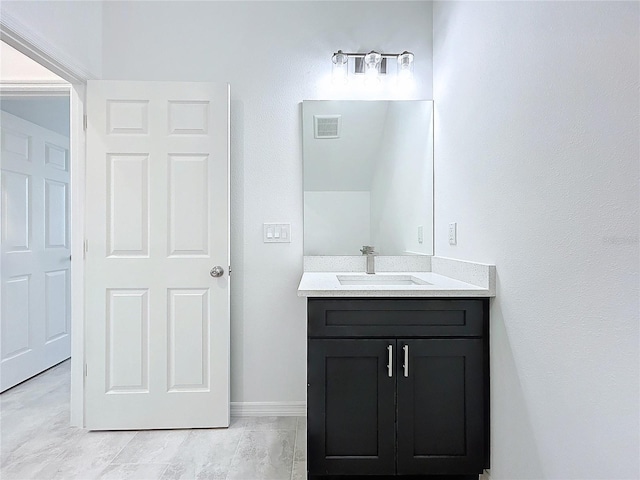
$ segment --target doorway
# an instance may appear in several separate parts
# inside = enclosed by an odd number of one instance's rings
[[[70,154],[70,84],[2,41],[0,51],[3,60],[0,70],[1,147],[2,152],[1,171],[2,196],[0,203],[2,212],[0,269],[2,274],[0,296],[1,313],[0,330],[0,391],[6,390],[71,357],[71,313]]]

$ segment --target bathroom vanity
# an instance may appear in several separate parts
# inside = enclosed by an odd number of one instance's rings
[[[495,294],[495,267],[433,256],[433,101],[314,101],[302,102],[304,181],[304,272],[297,295],[307,297],[308,354],[307,425],[307,466],[309,479],[404,478],[440,480],[476,480],[489,463],[489,301]],[[325,137],[317,126],[330,118],[336,129]]]
[[[476,274],[460,273],[466,263],[443,259],[432,262],[453,274],[477,282],[473,284],[433,272],[383,272],[373,275],[351,272],[305,272],[297,293],[307,297],[308,339],[307,454],[308,479],[350,478],[375,475],[380,477],[474,479],[489,465],[489,300],[495,293],[495,268],[490,266],[471,264]],[[483,267],[487,279],[478,281]]]

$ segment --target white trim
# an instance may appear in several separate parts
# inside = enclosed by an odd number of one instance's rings
[[[71,345],[71,382],[70,405],[70,420],[71,426],[84,428],[84,372],[85,358],[84,337],[85,333],[84,322],[84,287],[85,201],[86,137],[84,127],[85,95],[86,87],[82,85],[72,85],[70,101],[70,121],[71,193],[71,244],[72,250],[71,273],[71,297],[72,307],[71,330],[72,334]]]
[[[67,54],[50,43],[44,38],[6,12],[2,12],[0,16],[0,39],[6,43],[70,83],[84,83],[87,79],[97,78],[96,73],[88,71]]]
[[[275,416],[306,416],[306,401],[295,401],[293,402],[231,402],[231,417],[252,417]]]
[[[0,95],[10,97],[17,96],[21,97],[28,96],[70,96],[71,86],[69,83],[30,83],[8,83],[0,82]]]

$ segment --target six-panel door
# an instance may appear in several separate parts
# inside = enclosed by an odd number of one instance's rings
[[[1,117],[2,200],[1,251],[0,259],[2,276],[2,305],[0,333],[0,392],[5,390],[68,358],[70,354],[70,214],[69,199],[70,163],[68,138],[3,111]]]
[[[86,263],[86,426],[91,429],[119,429],[225,427],[229,425],[229,191],[229,89],[227,84],[156,82],[98,81],[88,83],[87,172],[86,226],[88,247]],[[225,273],[214,279],[210,274],[211,268],[221,266]]]

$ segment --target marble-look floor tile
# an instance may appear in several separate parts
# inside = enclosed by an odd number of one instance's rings
[[[229,429],[192,430],[186,439],[180,446],[176,454],[171,458],[169,466],[163,475],[162,480],[213,479],[226,479],[233,458],[243,433],[241,429]]]
[[[240,417],[237,422],[246,430],[256,431],[273,430],[282,430],[295,431],[297,426],[297,417],[278,417],[273,416],[269,417]]]
[[[297,425],[297,429],[306,431],[307,429],[307,420],[306,416],[298,416],[300,417],[295,417],[296,419]]]
[[[11,462],[17,461],[20,457],[24,457],[29,455],[26,451],[21,456],[16,453],[23,445],[38,436],[42,430],[46,430],[46,424],[51,420],[47,417],[41,418],[36,415],[31,415],[25,414],[22,419],[15,418],[10,421],[1,421],[2,428],[0,430],[0,464],[4,466]]]
[[[161,463],[168,464],[170,459],[176,454],[180,446],[188,436],[190,430],[149,430],[145,431],[139,431],[129,442],[115,458],[112,462],[114,464],[120,464],[139,463],[150,464]]]
[[[307,438],[306,417],[298,417],[297,423],[296,436],[296,440],[294,454],[294,462],[306,461],[307,445]]]
[[[114,464],[107,466],[98,478],[101,480],[155,480],[159,479],[167,468],[167,464],[151,464],[140,463],[136,464]]]
[[[55,471],[54,462],[59,454],[55,454],[51,455],[46,452],[41,452],[35,454],[26,456],[9,463],[2,463],[2,467],[0,470],[0,478],[3,480],[22,480],[50,478],[51,473]]]
[[[230,420],[230,424],[228,428],[230,430],[243,430],[245,427],[245,418],[247,417],[231,417]]]
[[[52,430],[60,434],[59,427],[69,427],[69,361],[5,392],[0,397],[0,423],[2,427],[0,431],[0,461],[3,465],[16,461],[20,458],[38,453],[37,451],[23,445],[36,440],[41,446],[43,431],[50,438]],[[52,377],[61,384],[57,385],[50,381],[40,381],[41,377]],[[66,373],[66,378],[59,372]],[[46,384],[46,388],[40,388]]]
[[[40,455],[52,460],[66,451],[69,447],[75,443],[78,438],[86,432],[78,428],[69,427],[69,411],[60,413],[49,419],[45,426],[37,427],[24,432],[14,432],[14,434],[9,434],[2,441],[7,440],[7,449],[12,449],[3,456],[3,465],[11,465],[9,464],[20,462],[29,457]],[[17,445],[10,442],[16,442],[16,438],[20,439]]]
[[[236,479],[243,480],[251,479],[272,480],[290,480],[293,463],[293,453],[295,438],[295,430],[245,430],[232,463],[228,478],[230,480]]]
[[[70,384],[70,360],[65,360],[57,365],[15,386],[3,393],[3,404],[8,397],[4,396],[33,396],[47,391],[53,388],[56,388],[62,384]]]
[[[9,393],[2,393],[2,399],[3,401],[0,407],[1,416],[0,417],[4,425],[11,426],[27,421],[33,423],[38,420],[42,423],[47,417],[64,411],[69,413],[69,406],[70,390],[68,385],[61,385],[46,392],[46,393],[14,401],[18,397]],[[5,400],[6,396],[13,397],[11,400]]]
[[[75,445],[57,458],[53,463],[54,470],[48,478],[59,480],[86,480],[98,478],[103,471],[123,448],[130,441],[135,437],[136,432],[128,431],[110,431],[108,432],[87,432],[79,438]]]
[[[91,432],[70,426],[69,407],[70,361],[67,361],[0,395],[0,479],[5,480],[71,480],[75,479],[90,480],[101,478],[122,480],[169,479],[215,479],[266,480],[271,479],[296,480],[306,478],[306,417],[232,417],[229,429],[211,429],[114,432]]]
[[[12,413],[17,410],[22,410],[27,407],[53,405],[47,398],[52,390],[58,390],[65,387],[69,390],[70,382],[70,359],[2,393],[0,397],[0,416],[4,417]],[[68,395],[66,401],[68,404]]]
[[[307,465],[306,460],[299,461],[295,459],[293,463],[293,468],[291,478],[291,480],[307,480]]]

